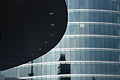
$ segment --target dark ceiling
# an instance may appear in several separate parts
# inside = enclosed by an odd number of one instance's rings
[[[59,42],[63,35],[66,29],[67,25],[67,8],[64,0],[0,0],[0,66],[1,70],[3,70],[11,68],[30,61],[37,58],[41,56],[50,50]]]

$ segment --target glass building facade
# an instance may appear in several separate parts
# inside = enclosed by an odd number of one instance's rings
[[[17,77],[22,79],[43,80],[120,80],[120,0],[66,0],[66,1],[68,8],[68,14],[69,20],[66,32],[62,39],[58,44],[57,46],[47,53],[41,57],[33,61],[33,64],[29,63],[20,66],[1,72],[3,74],[7,76],[5,77]],[[32,66],[34,75],[32,76],[27,75],[31,72],[31,68]],[[64,59],[61,59],[62,55],[64,55]]]

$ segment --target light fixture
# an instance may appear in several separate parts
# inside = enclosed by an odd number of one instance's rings
[[[49,34],[49,36],[53,36],[53,34]]]
[[[41,50],[41,48],[38,49]]]
[[[54,24],[50,24],[51,27],[54,27],[56,25]]]
[[[50,12],[49,15],[54,15],[55,13],[54,12]]]
[[[49,42],[46,41],[45,43],[47,44]]]

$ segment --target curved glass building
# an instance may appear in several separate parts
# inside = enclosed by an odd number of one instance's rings
[[[6,75],[6,77],[17,77],[21,79],[45,80],[120,80],[120,0],[66,0],[67,6],[68,4],[69,19],[68,26],[66,32],[64,36],[57,46],[47,53],[41,57],[35,60],[34,60],[32,64],[30,63],[19,66],[9,70],[4,71],[1,73]],[[31,73],[31,71],[34,73],[32,77],[27,74]]]

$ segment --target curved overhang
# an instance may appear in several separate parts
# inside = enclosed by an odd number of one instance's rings
[[[25,63],[35,59],[41,56],[46,53],[54,47],[60,40],[64,34],[67,26],[67,7],[65,3],[65,0],[0,0],[0,43],[0,69],[3,70],[11,68]]]

